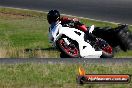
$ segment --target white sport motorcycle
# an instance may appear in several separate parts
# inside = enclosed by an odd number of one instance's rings
[[[113,57],[112,48],[107,42],[100,38],[97,38],[97,41],[90,41],[85,39],[86,34],[84,32],[74,28],[63,27],[64,28],[60,29],[54,39],[54,43],[52,44],[58,48],[61,53],[61,57],[82,58],[109,58]],[[92,25],[89,29],[89,33],[93,33],[92,32],[94,29],[94,25]]]

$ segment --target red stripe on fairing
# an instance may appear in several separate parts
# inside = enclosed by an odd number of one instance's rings
[[[88,31],[87,30],[87,27],[85,25],[81,25],[81,27],[79,24],[78,29],[84,32]]]

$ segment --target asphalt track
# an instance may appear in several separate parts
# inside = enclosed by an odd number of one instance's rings
[[[16,7],[18,8],[31,9],[35,10],[48,11],[52,9],[57,9],[61,11],[61,13],[66,14],[74,15],[76,16],[87,17],[93,19],[106,21],[110,21],[120,23],[132,24],[132,0],[0,0],[0,6]]]
[[[49,64],[59,64],[57,63],[63,64],[61,63],[70,64],[108,64],[106,65],[113,64],[126,64],[129,63],[127,62],[132,63],[132,59],[130,58],[119,58],[121,59],[117,58],[119,59],[113,58],[106,58],[108,59],[104,58],[105,59],[99,58],[31,58],[27,59],[21,58],[17,59],[9,58],[1,58],[0,60],[0,64],[16,64],[20,63],[18,64],[23,63],[34,63]]]

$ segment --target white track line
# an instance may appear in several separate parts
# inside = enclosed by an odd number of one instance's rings
[[[96,21],[101,22],[103,22],[115,24],[122,24],[120,23],[112,22],[108,21],[98,20],[84,17],[80,17],[72,15],[64,14],[60,14],[62,15],[74,17],[85,19]],[[0,6],[1,7],[5,8],[9,8],[21,10],[33,11],[43,13],[49,13],[45,11],[46,12],[39,10],[34,10],[21,8],[12,7]],[[131,26],[132,26],[132,25],[128,25]]]

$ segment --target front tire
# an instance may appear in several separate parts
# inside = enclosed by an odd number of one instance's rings
[[[60,54],[60,58],[71,58],[69,56],[62,52]]]
[[[57,41],[57,45],[61,53],[60,56],[62,58],[76,58],[80,57],[79,48],[77,47],[77,43],[74,41],[70,41],[70,43],[71,44],[67,45],[63,38],[61,38]]]

